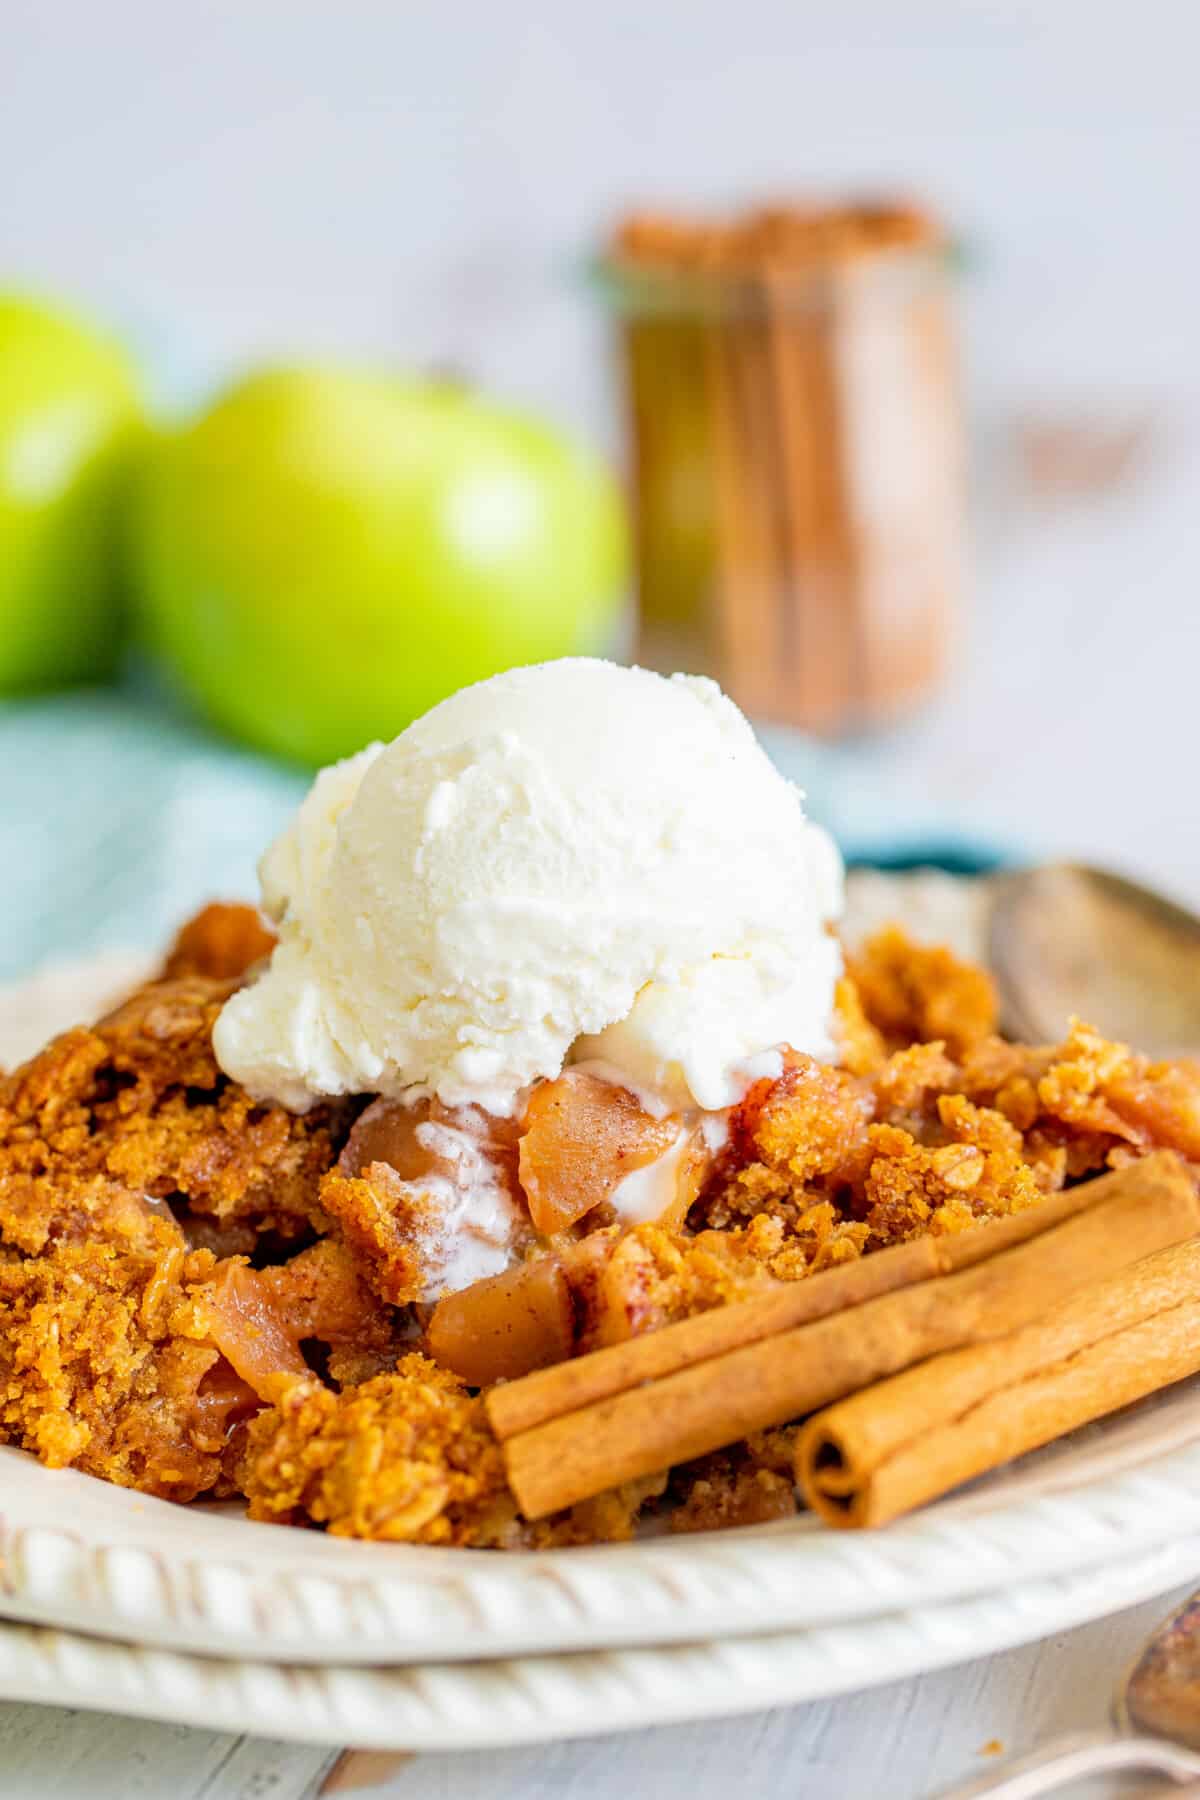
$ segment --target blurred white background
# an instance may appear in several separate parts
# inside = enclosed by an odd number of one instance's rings
[[[1039,847],[1082,850],[1148,873],[1200,900],[1200,845],[1185,833],[1184,782],[1195,757],[1200,389],[1200,242],[1195,229],[1200,11],[1187,0],[974,5],[968,0],[847,0],[821,5],[765,0],[610,0],[603,6],[536,0],[512,7],[467,0],[194,0],[184,9],[141,0],[6,0],[2,17],[0,272],[98,301],[159,345],[180,389],[251,355],[320,350],[457,366],[602,438],[609,428],[600,328],[575,275],[580,255],[628,202],[722,202],[797,189],[910,188],[944,210],[973,252],[964,294],[975,440],[978,580],[971,654],[947,699],[897,739],[849,754],[837,778],[862,782],[864,830],[895,814]],[[1032,493],[1019,449],[1027,422],[1134,437],[1139,448],[1127,478],[1098,495]]]
[[[1009,395],[1076,383],[1142,394],[1194,367],[1200,255],[1194,230],[1200,13],[1188,0],[1145,0],[1134,9],[1080,0],[994,4],[981,0],[797,0],[610,0],[603,6],[535,0],[507,7],[480,0],[194,0],[183,10],[144,0],[5,0],[0,253],[5,270],[94,296],[187,333],[196,354],[238,355],[290,348],[397,352],[409,358],[460,361],[557,411],[575,412],[591,398],[580,348],[585,316],[568,291],[572,260],[629,201],[720,203],[791,188],[910,187],[939,204],[977,249],[981,266],[970,287],[974,375],[983,388]]]

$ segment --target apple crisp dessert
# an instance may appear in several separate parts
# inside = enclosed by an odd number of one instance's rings
[[[159,975],[96,1025],[71,1030],[0,1081],[0,1439],[44,1460],[175,1501],[245,1495],[251,1516],[378,1540],[508,1548],[627,1538],[644,1512],[665,1509],[676,1531],[785,1518],[795,1509],[792,1418],[532,1518],[520,1510],[493,1398],[526,1379],[744,1302],[763,1303],[912,1243],[953,1241],[982,1222],[1012,1219],[1162,1148],[1200,1168],[1200,1068],[1153,1062],[1077,1023],[1056,1047],[1025,1046],[997,1036],[993,987],[984,971],[887,928],[849,958],[838,990],[836,1063],[789,1051],[720,1121],[657,1117],[584,1065],[533,1086],[519,1115],[365,1096],[329,1100],[300,1115],[255,1099],[220,1069],[211,1044],[216,1016],[272,940],[251,908],[212,906],[183,928]],[[464,1185],[486,1193],[511,1247],[505,1268],[465,1282],[445,1280],[447,1208]],[[613,1196],[645,1169],[655,1171],[654,1214],[640,1221]]]

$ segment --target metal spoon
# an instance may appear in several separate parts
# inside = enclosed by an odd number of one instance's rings
[[[975,1800],[988,1795],[994,1800],[1032,1800],[1082,1778],[1124,1770],[1149,1771],[1179,1783],[1200,1780],[1200,1594],[1195,1592],[1152,1633],[1114,1694],[1112,1731],[1063,1737],[1030,1754],[1013,1759],[983,1777],[946,1792],[941,1800]]]
[[[993,878],[987,955],[1001,993],[1004,1028],[1012,1035],[1033,1044],[1058,1041],[1072,1012],[1104,1032],[1159,1057],[1200,1053],[1200,917],[1130,879],[1081,864],[1061,863],[1040,866]]]

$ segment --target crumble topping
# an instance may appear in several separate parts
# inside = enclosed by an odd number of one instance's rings
[[[430,1309],[449,1204],[439,1185],[483,1169],[497,1193],[497,1236],[513,1229],[516,1262],[456,1296],[459,1336],[492,1315],[511,1336],[516,1307],[530,1303],[522,1355],[573,1356],[925,1233],[949,1233],[1035,1205],[1046,1194],[1164,1146],[1200,1170],[1200,1067],[1187,1061],[1155,1063],[1077,1022],[1060,1045],[1031,1047],[999,1038],[986,973],[886,929],[855,951],[839,989],[837,1065],[793,1053],[753,1084],[709,1142],[698,1132],[676,1215],[632,1224],[619,1199],[636,1172],[649,1181],[663,1150],[636,1160],[663,1126],[630,1097],[614,1113],[592,1089],[541,1096],[540,1129],[478,1117],[409,1116],[351,1099],[298,1116],[255,1101],[217,1068],[210,1043],[214,1018],[261,940],[225,909],[192,922],[172,954],[172,976],[150,982],[100,1023],[67,1032],[0,1083],[0,1438],[43,1458],[172,1499],[245,1493],[255,1515],[389,1540],[506,1546],[626,1537],[649,1508],[669,1508],[676,1529],[707,1528],[785,1515],[793,1505],[786,1434],[772,1433],[528,1526],[517,1516],[473,1388],[445,1364],[455,1355],[454,1316]]]

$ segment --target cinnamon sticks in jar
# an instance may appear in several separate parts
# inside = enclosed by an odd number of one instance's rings
[[[787,1290],[716,1311],[492,1390],[486,1403],[518,1504],[528,1518],[542,1517],[608,1488],[723,1447],[755,1431],[803,1417],[932,1358],[1008,1337],[1050,1314],[1063,1298],[1103,1281],[1200,1232],[1200,1196],[1180,1159],[1164,1151],[1049,1200],[1021,1215],[951,1238],[927,1240],[919,1258],[910,1244],[866,1259],[854,1269],[829,1271]],[[863,1285],[857,1297],[851,1290],[856,1274]]]
[[[620,322],[639,571],[640,660],[665,670],[685,668],[714,674],[743,708],[760,717],[825,732],[878,724],[909,708],[938,682],[950,653],[962,584],[962,466],[960,408],[950,312],[947,246],[937,225],[917,207],[887,203],[818,208],[775,207],[717,224],[638,214],[617,229],[604,262],[606,285]]]

